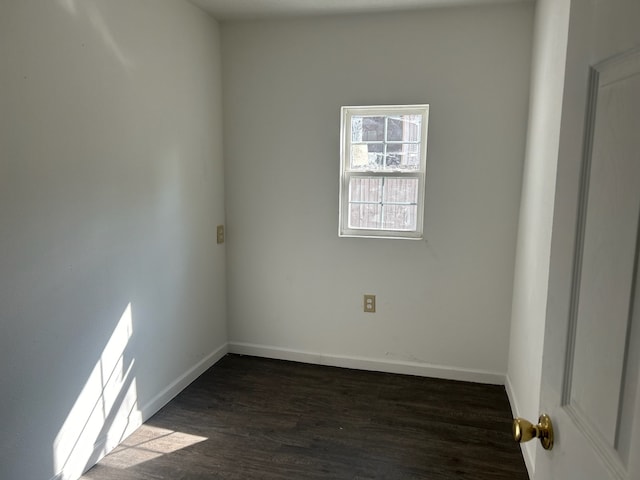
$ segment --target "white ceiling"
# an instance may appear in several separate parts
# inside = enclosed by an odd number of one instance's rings
[[[435,7],[471,5],[498,3],[527,2],[534,0],[189,0],[211,14],[218,20],[233,20],[293,16],[304,16],[361,13],[384,12],[420,9]]]

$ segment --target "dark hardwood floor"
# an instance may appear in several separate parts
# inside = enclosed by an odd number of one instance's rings
[[[423,479],[524,480],[528,478],[519,447],[511,438],[511,416],[504,387],[319,366],[229,354],[206,372],[146,423],[113,452],[83,476],[83,480],[310,479]]]

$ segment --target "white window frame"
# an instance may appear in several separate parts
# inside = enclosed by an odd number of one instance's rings
[[[341,106],[340,177],[339,218],[339,237],[403,239],[423,239],[424,204],[426,169],[427,134],[428,130],[429,104],[415,104],[413,105],[358,106]],[[351,121],[352,116],[373,116],[414,115],[422,115],[422,122],[420,136],[420,164],[419,169],[410,171],[400,170],[373,170],[351,169],[350,155],[352,142]],[[418,187],[416,221],[416,230],[364,229],[349,228],[349,190],[350,180],[355,177],[370,178],[380,177],[385,178],[418,178]]]

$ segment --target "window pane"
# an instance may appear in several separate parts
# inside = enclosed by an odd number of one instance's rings
[[[351,169],[365,169],[369,163],[368,156],[368,146],[365,144],[359,144],[353,145],[353,143],[351,147],[350,166]]]
[[[388,117],[388,121],[387,140],[390,141],[402,141],[403,135],[403,123],[401,117]]]
[[[420,170],[420,145],[413,143],[389,143],[387,146],[387,153],[385,157],[385,170]]]
[[[391,143],[387,145],[387,153],[385,157],[385,170],[420,170],[420,144],[395,143]]]
[[[387,152],[385,160],[385,166],[388,168],[394,169],[398,169],[401,161],[402,149],[402,144],[388,144],[387,147]]]
[[[380,170],[383,164],[383,158],[384,144],[359,144],[351,146],[351,150],[350,169],[357,169]]]
[[[385,116],[352,116],[351,120],[352,136],[352,142],[369,142],[384,141],[384,136]]]
[[[403,115],[399,116],[388,116],[387,141],[410,142],[419,142],[422,122],[422,115]]]
[[[380,229],[382,224],[382,216],[381,218],[382,206],[379,204],[349,204],[349,228],[356,229]]]
[[[420,167],[420,144],[387,144],[387,154],[385,158],[385,163],[386,169],[397,170],[418,170]]]
[[[417,205],[383,205],[383,214],[384,218],[383,227],[385,229],[391,230],[412,231],[416,231]]]
[[[417,204],[418,198],[418,187],[419,183],[417,178],[385,178],[384,189],[384,203],[408,203]]]
[[[363,118],[360,116],[353,116],[351,119],[351,123],[352,141],[354,143],[363,141]]]
[[[349,202],[369,202],[380,203],[382,200],[382,185],[383,183],[382,178],[356,177],[350,179],[349,192]]]
[[[400,168],[408,170],[419,170],[421,161],[420,154],[420,145],[418,144],[406,145],[408,144],[403,144],[401,161]]]

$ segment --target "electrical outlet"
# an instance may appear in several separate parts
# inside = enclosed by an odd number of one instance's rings
[[[364,296],[364,312],[367,313],[375,313],[376,309],[376,295],[366,294]]]
[[[225,239],[224,230],[224,225],[218,225],[217,228],[217,244],[223,244]]]

